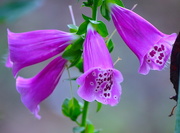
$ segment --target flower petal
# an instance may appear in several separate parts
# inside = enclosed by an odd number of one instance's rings
[[[156,70],[160,70],[164,68],[166,62],[170,55],[171,47],[175,40],[177,35],[175,33],[171,35],[167,35],[159,31],[159,30],[146,20],[134,12],[125,8],[119,6],[115,4],[110,4],[110,7],[112,11],[111,13],[114,24],[118,32],[124,41],[131,50],[135,53],[138,58],[140,62],[140,67],[139,72],[142,74],[146,74],[148,73],[150,69]],[[156,64],[156,60],[151,61],[150,65],[149,62],[148,56],[152,50],[155,46],[161,47],[162,44],[165,49],[167,50],[163,51],[166,55],[162,62],[157,61],[158,64]],[[157,58],[159,53],[158,54],[157,52]],[[147,63],[146,65],[143,63]],[[151,63],[153,62],[154,64]]]
[[[110,54],[107,48],[104,40],[93,28],[89,23],[88,28],[88,29],[85,41],[84,42],[83,53],[84,67],[84,71],[86,71],[93,67],[109,68],[113,68],[113,64],[112,60],[110,56]]]
[[[173,37],[177,35],[175,34],[171,34],[173,35],[170,35],[164,38],[162,38],[157,42],[158,43],[154,45],[145,56],[143,60],[140,64],[139,73],[146,75],[151,70],[159,70],[159,71],[163,69],[170,56],[172,49],[171,43],[173,42],[171,38],[175,38]]]
[[[80,87],[78,91],[79,96],[86,100],[87,101],[91,102],[95,100],[104,104],[109,104],[112,106],[116,105],[119,102],[121,93],[121,88],[120,84],[123,80],[123,78],[120,72],[114,69],[108,69],[96,68],[92,68],[86,72],[81,76],[77,79],[77,83],[81,86]]]
[[[5,66],[9,68],[12,68],[13,66],[13,62],[11,60],[9,55],[8,54],[6,61]]]
[[[38,118],[40,118],[40,116],[38,114],[40,108],[39,107],[39,103],[41,102],[51,94],[55,88],[61,76],[64,69],[64,67],[67,61],[61,57],[59,56],[49,63],[40,73],[35,76],[31,78],[27,79],[20,77],[17,78],[16,83],[17,90],[20,94],[21,95],[21,99],[24,105]]]
[[[8,37],[9,51],[10,59],[13,64],[13,74],[16,75],[19,70],[27,66],[35,64],[41,62],[50,58],[60,53],[75,39],[77,39],[77,36],[71,33],[69,33],[57,30],[39,30],[28,32],[20,33],[16,33],[10,32],[8,29]]]
[[[84,44],[83,51],[83,57],[84,63],[83,61],[84,67],[84,74],[80,76],[77,80],[77,82],[80,86],[79,90],[78,88],[78,93],[80,97],[87,101],[91,102],[95,100],[104,104],[109,104],[112,106],[116,105],[119,101],[121,93],[121,89],[120,82],[122,82],[123,78],[120,72],[114,69],[114,68],[110,54],[103,39],[93,28],[89,23],[87,33]]]

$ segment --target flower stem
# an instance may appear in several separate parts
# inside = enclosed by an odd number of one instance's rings
[[[98,7],[98,1],[100,0],[94,0],[92,8],[92,19],[96,21],[97,19],[97,13],[98,9],[97,11]]]
[[[84,100],[84,105],[82,115],[82,120],[81,127],[85,127],[86,129],[88,114],[89,102]],[[96,21],[97,19],[97,14],[98,4],[99,0],[95,0],[93,1],[92,12],[92,19]],[[85,133],[85,130],[81,132],[81,133]]]
[[[70,85],[70,90],[72,99],[74,97],[73,93],[72,84],[70,73],[68,66],[66,64],[66,67],[68,74]]]
[[[82,121],[81,125],[82,127],[86,127],[87,118],[88,114],[89,102],[84,100],[84,104],[82,116]],[[85,131],[81,132],[84,133],[84,132]]]

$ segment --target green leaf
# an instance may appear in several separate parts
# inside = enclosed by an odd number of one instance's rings
[[[71,64],[69,67],[71,67],[76,66],[77,62],[78,64],[81,59],[82,51],[76,51],[78,52],[77,56],[74,56],[76,57],[72,60],[70,60]]]
[[[79,71],[83,73],[84,72],[83,65],[83,59],[81,57],[78,62],[77,62],[75,66],[77,67]]]
[[[108,31],[106,25],[101,21],[97,21],[100,23],[97,25],[97,29],[96,29],[101,36],[104,37],[108,36]]]
[[[84,41],[85,40],[81,38],[79,39],[72,44],[67,47],[64,52],[62,56],[64,58],[70,61],[76,60],[77,58],[81,57],[82,51],[82,46]]]
[[[109,11],[107,8],[105,1],[104,0],[100,8],[100,12],[103,17],[107,20],[110,21],[111,19]]]
[[[85,127],[74,127],[73,129],[73,133],[79,133],[85,130]]]
[[[103,37],[109,36],[108,35],[108,31],[106,26],[102,21],[98,21],[90,20],[91,23],[98,33]]]
[[[62,105],[62,111],[65,116],[69,117],[70,113],[69,115],[69,105],[68,107],[69,103],[69,99],[65,99]]]
[[[24,15],[28,13],[38,7],[42,4],[42,0],[36,1],[38,0],[31,0],[27,1],[29,0],[24,1],[26,0],[23,0],[19,1],[12,1],[10,2],[0,6],[0,23],[7,22],[9,22],[15,20]]]
[[[83,14],[82,15],[83,19],[86,21],[92,20],[93,19]]]
[[[71,33],[76,33],[78,31],[78,27],[77,26],[72,24],[69,24],[67,25]]]
[[[112,40],[110,39],[106,44],[108,49],[110,53],[112,52],[114,48],[114,44]]]
[[[120,0],[105,0],[106,5],[109,3],[117,4],[118,5],[124,7],[124,5],[122,1]]]
[[[98,4],[97,5],[98,7],[102,5],[103,1],[104,0],[98,0]]]
[[[68,46],[65,50],[62,56],[64,58],[70,61],[76,60],[76,58],[78,58],[80,54],[81,57],[82,51],[80,50],[75,50],[73,49],[73,45],[72,44]]]
[[[87,29],[87,27],[89,23],[90,22],[86,21],[84,22],[80,25],[78,30],[76,34],[81,35],[85,33],[86,33]]]
[[[62,111],[65,116],[69,117],[72,121],[76,121],[79,115],[82,113],[80,104],[79,103],[75,98],[70,99],[72,100],[66,99],[65,99],[62,105]]]
[[[93,0],[87,0],[87,2],[83,2],[83,6],[90,7],[93,5]]]
[[[82,46],[84,41],[85,40],[81,38],[79,39],[75,42],[67,47],[62,55],[62,57],[70,61],[71,63],[69,67],[77,66],[76,67],[80,70],[78,71],[82,72],[82,66],[83,68],[81,56],[82,56]]]
[[[114,2],[118,5],[122,7],[124,7],[124,5],[122,1],[120,0],[114,0]]]
[[[94,125],[92,124],[87,124],[86,126],[85,133],[94,133]]]
[[[99,112],[102,107],[102,103],[98,102],[97,103],[97,107],[96,112]]]

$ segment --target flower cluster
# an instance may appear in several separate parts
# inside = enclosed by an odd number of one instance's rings
[[[61,57],[61,53],[65,51],[65,48],[77,40],[82,36],[58,30],[42,30],[20,33],[14,33],[8,30],[9,55],[7,61],[6,66],[12,68],[13,74],[16,78],[18,72],[25,67],[36,64],[51,58],[55,57],[42,71],[35,76],[30,78],[23,78],[18,76],[16,80],[16,87],[21,96],[21,99],[25,106],[38,118],[41,118],[38,114],[39,110],[39,104],[53,92],[62,74],[67,61],[67,60]],[[83,64],[84,72],[77,80],[77,82],[80,86],[78,90],[78,93],[81,98],[87,101],[91,102],[95,100],[101,103],[113,106],[119,102],[122,91],[120,84],[123,80],[122,74],[114,68],[112,59],[111,58],[105,42],[103,38],[93,26],[90,22],[87,26],[87,31],[83,44]],[[151,70],[162,70],[169,58],[172,49],[172,45],[174,42],[177,35],[175,33],[168,35],[161,32],[146,20],[134,12],[118,5],[114,3],[109,3],[108,6],[115,26],[119,34],[126,44],[134,53],[138,57],[140,64],[139,73],[146,74]]]
[[[8,59],[5,66],[12,68],[15,77],[19,71],[23,68],[32,65],[36,64],[51,58],[57,55],[43,70],[35,76],[31,78],[26,79],[18,76],[16,80],[16,87],[21,96],[21,99],[25,106],[38,118],[41,118],[38,114],[39,110],[39,103],[41,102],[51,94],[55,88],[61,76],[65,66],[68,60],[63,59],[59,54],[63,52],[67,46],[77,39],[78,39],[78,36],[74,34],[61,31],[57,30],[40,30],[22,33],[13,33],[8,30],[8,34],[9,54]]]

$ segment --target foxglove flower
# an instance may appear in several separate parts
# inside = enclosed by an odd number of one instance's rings
[[[111,11],[111,15],[115,26],[119,34],[130,49],[135,53],[138,58],[140,62],[139,74],[140,73],[146,75],[151,69],[154,70],[162,70],[164,67],[166,63],[169,58],[172,48],[172,44],[173,44],[175,40],[177,35],[174,33],[170,35],[165,34],[159,31],[159,30],[146,20],[134,12],[125,8],[119,6],[115,4],[109,4]]]
[[[91,102],[95,100],[104,104],[116,105],[118,102],[120,98],[121,92],[121,88],[120,84],[123,80],[123,78],[121,74],[118,70],[114,69],[112,60],[110,56],[110,54],[102,37],[95,31],[91,25],[89,25],[84,43],[83,52],[84,74],[80,76],[77,80],[77,82],[80,86],[79,90],[78,91],[79,96],[85,100]]]
[[[29,32],[19,33],[14,33],[8,30],[8,36],[9,52],[9,56],[6,65],[8,67],[12,67],[14,76],[16,76],[19,70],[20,70],[25,67],[44,61],[60,53],[71,43],[79,37],[74,34],[57,30],[38,30]]]
[[[59,54],[64,51],[66,47],[78,38],[78,36],[74,34],[61,31],[57,30],[40,30],[22,33],[13,33],[8,30],[9,55],[5,66],[12,68],[14,76],[16,76],[19,70],[25,67],[39,63]],[[50,62],[42,71],[35,76],[31,78],[27,78],[17,77],[16,82],[16,87],[21,96],[21,99],[24,105],[38,118],[41,118],[38,114],[40,108],[39,104],[52,93],[61,77],[63,71],[67,61],[60,56],[58,56]]]
[[[21,100],[26,107],[34,114],[36,118],[40,119],[41,118],[38,114],[39,110],[40,110],[39,103],[43,101],[45,99],[52,93],[56,86],[59,81],[60,78],[64,69],[65,65],[67,61],[60,56],[58,56],[47,65],[40,73],[35,76],[31,78],[26,79],[19,76],[17,77],[16,84],[17,90],[20,94],[21,96]]]

